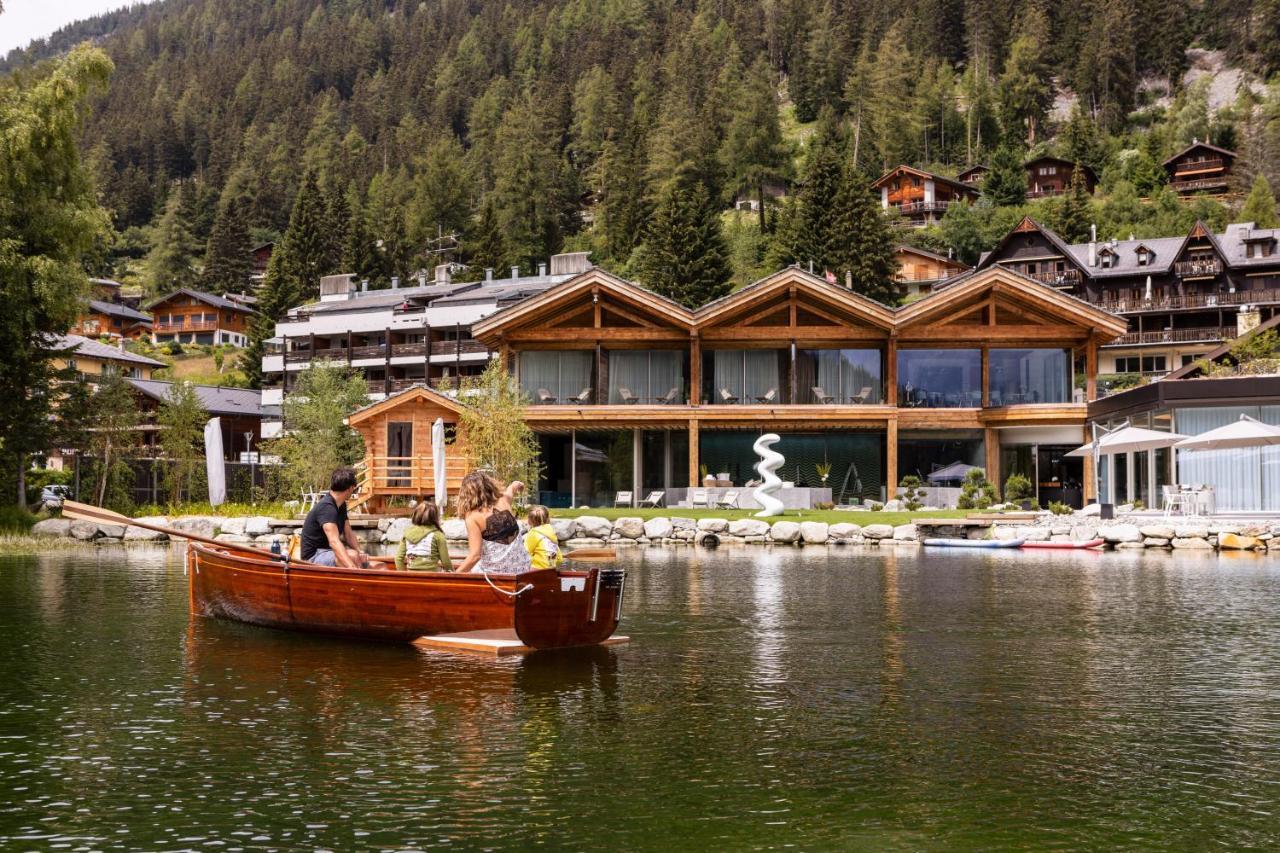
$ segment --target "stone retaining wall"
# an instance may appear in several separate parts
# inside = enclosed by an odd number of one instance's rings
[[[762,544],[789,545],[917,545],[918,535],[916,524],[891,525],[779,520],[772,523],[759,519],[688,518],[676,516],[651,518],[623,517],[614,520],[588,515],[572,519],[555,519],[553,523],[560,541],[567,548],[611,546],[676,545],[704,546]],[[988,528],[972,528],[969,538],[1024,539],[1032,541],[1078,542],[1101,538],[1115,549],[1232,550],[1280,550],[1280,524],[1256,524],[1222,521],[1127,519],[1103,522],[1092,516],[1044,516],[1035,523],[1001,521]],[[178,518],[152,517],[138,519],[237,544],[268,546],[274,541],[282,541],[299,530],[302,522],[265,517],[233,518],[195,516]],[[49,518],[36,524],[32,532],[37,535],[66,536],[85,541],[162,542],[170,537],[140,528]],[[409,523],[408,518],[385,519],[353,519],[353,528],[368,546],[399,544]],[[459,519],[445,520],[443,530],[453,545],[465,544],[465,527]]]

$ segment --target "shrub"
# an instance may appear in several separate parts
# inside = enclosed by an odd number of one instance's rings
[[[1032,498],[1034,491],[1031,481],[1022,474],[1014,473],[1007,478],[1004,488],[1004,500],[1008,502],[1017,502]]]
[[[870,511],[879,512],[883,510],[884,504],[877,502],[872,502],[870,505]]]
[[[922,487],[922,483],[919,477],[915,475],[906,475],[901,479],[899,486],[902,490],[899,496],[902,500],[905,508],[910,511],[916,511],[923,507],[922,499],[925,494]]]
[[[24,533],[30,530],[35,521],[35,516],[15,505],[2,505],[0,509],[0,532],[9,533]]]
[[[962,487],[961,495],[957,502],[957,509],[986,509],[996,502],[997,497],[995,487],[987,481],[985,473],[982,469],[974,468],[967,473]]]
[[[834,509],[834,503],[829,501],[820,501],[814,503],[814,509],[819,510],[829,510]]]
[[[1058,501],[1054,501],[1049,503],[1049,511],[1055,515],[1068,515],[1072,514],[1073,510],[1070,506]]]
[[[171,356],[181,355],[183,352],[183,346],[175,339],[167,342],[164,346],[164,351]]]

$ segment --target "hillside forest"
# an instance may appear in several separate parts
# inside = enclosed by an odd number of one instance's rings
[[[237,0],[162,0],[77,23],[4,59],[0,69],[18,80],[85,39],[100,45],[115,65],[109,88],[92,98],[81,143],[113,227],[91,254],[89,270],[156,294],[184,284],[216,292],[244,289],[252,246],[277,244],[260,298],[266,336],[271,318],[314,294],[319,275],[348,271],[379,286],[447,261],[464,265],[462,277],[517,265],[527,271],[557,251],[590,251],[595,262],[696,305],[792,261],[831,271],[868,294],[891,301],[892,244],[902,239],[973,262],[1026,213],[1079,241],[1095,223],[1102,238],[1180,233],[1200,218],[1216,227],[1241,216],[1276,225],[1273,187],[1280,181],[1280,83],[1265,82],[1280,69],[1280,4],[1266,0],[986,0],[702,0]],[[979,204],[952,207],[940,226],[916,231],[891,227],[867,185],[899,162],[951,176],[978,162],[993,169]],[[1237,150],[1239,190],[1231,201],[1178,201],[1166,187],[1160,162],[1196,138]],[[1020,163],[1043,152],[1092,166],[1102,180],[1095,197],[1076,192],[1028,204]],[[1213,73],[1187,73],[1206,56],[1221,63]],[[764,202],[758,211],[735,211],[735,200]],[[1243,83],[1223,92],[1226,72]]]

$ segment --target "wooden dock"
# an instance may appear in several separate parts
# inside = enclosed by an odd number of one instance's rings
[[[495,657],[528,654],[537,650],[523,644],[512,629],[486,630],[420,637],[412,643],[422,649],[471,653]],[[630,638],[626,636],[612,636],[598,645],[607,646],[627,644]]]

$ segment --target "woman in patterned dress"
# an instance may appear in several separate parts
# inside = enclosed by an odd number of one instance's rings
[[[485,472],[477,470],[468,474],[461,483],[457,500],[458,513],[465,520],[468,537],[468,553],[456,571],[514,574],[530,570],[530,557],[521,540],[519,526],[511,507],[511,500],[526,488],[520,481],[514,481],[503,490],[495,479]]]

